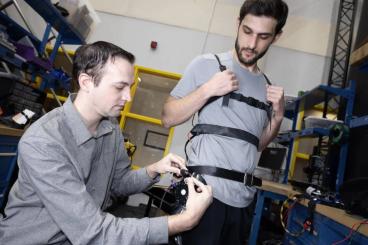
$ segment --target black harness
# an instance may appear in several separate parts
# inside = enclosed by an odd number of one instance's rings
[[[190,132],[191,136],[185,144],[185,152],[186,158],[188,161],[187,146],[193,137],[202,134],[214,134],[243,140],[252,144],[258,148],[259,142],[258,137],[249,132],[240,129],[209,124],[196,124]],[[189,171],[201,174],[205,174],[244,183],[246,185],[250,186],[254,185],[258,186],[262,186],[262,180],[256,177],[251,174],[243,173],[231,170],[210,166],[188,166]],[[199,114],[204,107],[223,96],[222,106],[228,107],[230,98],[245,103],[250,106],[266,111],[268,119],[271,121],[272,108],[272,104],[267,104],[252,97],[247,97],[238,93],[232,92],[222,96],[216,96],[209,99],[199,111]],[[219,57],[215,54],[215,56],[219,64],[220,71],[225,71],[227,68],[220,61]],[[268,84],[271,85],[269,79],[263,74]]]
[[[271,119],[272,111],[272,104],[270,103],[265,103],[256,99],[252,97],[248,97],[241,94],[239,93],[231,92],[223,96],[215,96],[209,99],[203,106],[199,111],[200,112],[204,107],[218,99],[222,97],[223,98],[222,105],[228,107],[230,99],[232,99],[245,103],[250,106],[266,111],[268,119],[270,120]],[[219,68],[222,72],[226,70],[227,68],[221,62],[218,56],[215,53],[215,56],[219,64]],[[268,85],[272,85],[270,81],[267,76],[264,74],[263,75]]]

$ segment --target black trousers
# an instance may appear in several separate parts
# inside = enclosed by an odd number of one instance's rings
[[[196,227],[189,231],[182,233],[182,237],[183,245],[220,245],[224,244],[239,245],[245,245],[248,237],[253,215],[253,207],[239,208],[233,207],[223,203],[216,199],[213,199],[213,202],[207,210],[199,223]]]

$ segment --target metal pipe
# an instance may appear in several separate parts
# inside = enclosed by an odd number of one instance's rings
[[[16,156],[18,154],[16,153],[11,152],[9,153],[0,153],[0,157]]]
[[[62,104],[58,98],[53,88],[50,88],[50,90],[52,93],[55,99],[61,108]]]
[[[12,1],[14,5],[21,17],[23,21],[27,27],[30,32],[34,35],[35,35],[35,33],[32,29],[28,24],[24,15],[20,8],[20,7],[16,0],[12,0]]]
[[[70,63],[71,64],[73,64],[72,58],[70,57],[63,44],[61,42],[60,46],[64,54]],[[52,34],[56,37],[57,36],[54,30],[51,30]]]

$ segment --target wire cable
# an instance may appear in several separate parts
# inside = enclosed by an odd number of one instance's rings
[[[213,3],[211,16],[210,17],[209,21],[208,26],[204,40],[202,48],[202,54],[204,53],[207,43],[210,30],[210,29],[212,25],[213,20],[216,8],[217,2],[217,0],[215,0]]]
[[[158,208],[161,210],[162,210],[162,205],[167,192],[167,190],[164,190],[164,193],[160,201],[160,204]]]
[[[354,239],[354,236],[358,231],[363,224],[364,223],[360,223],[356,230],[355,231],[352,235],[350,239],[349,240],[349,244],[347,245],[350,245]]]
[[[292,197],[287,199],[282,203],[280,213],[280,221],[283,228],[286,233],[294,237],[298,237],[302,235],[305,232],[304,225],[301,231],[295,232],[290,231],[287,227],[287,217],[294,206],[297,202],[301,200],[301,198],[296,197],[298,196],[294,196]],[[284,206],[290,201],[294,201],[286,211],[286,214],[284,218],[283,216],[284,210]],[[286,220],[285,218],[286,216]]]
[[[332,243],[332,245],[335,245],[340,244],[346,241],[350,238],[351,238],[354,233],[357,232],[361,225],[366,224],[368,224],[368,220],[365,220],[354,224],[351,228],[349,234],[343,239],[339,241]],[[355,230],[355,228],[357,225],[358,227]]]

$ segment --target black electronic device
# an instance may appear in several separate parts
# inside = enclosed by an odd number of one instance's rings
[[[302,181],[289,179],[288,181],[294,189],[299,191],[301,192],[305,192],[308,187],[319,188],[320,188],[319,186],[305,181]]]
[[[349,180],[343,183],[340,189],[340,195],[345,207],[346,211],[350,213],[362,216],[365,218],[368,218],[368,178],[362,177],[364,178],[357,178]]]
[[[200,181],[204,184],[206,184],[206,182],[204,178],[199,174],[195,173],[196,172],[191,173],[187,170],[182,169],[181,172],[181,176],[182,176],[181,180],[173,185],[173,189],[175,197],[176,203],[175,207],[177,207],[175,211],[177,213],[181,211],[185,206],[187,201],[188,195],[188,187],[186,183],[185,182],[185,178],[189,177],[193,177]]]
[[[181,176],[176,176],[178,180],[170,185],[167,189],[163,189],[159,187],[153,187],[146,191],[145,190],[145,194],[149,195],[153,200],[154,204],[165,212],[169,214],[175,214],[181,212],[185,206],[188,196],[188,189],[187,185],[184,180],[185,178],[189,177],[193,177],[200,181],[204,184],[206,184],[205,180],[200,174],[194,173],[196,172],[191,173],[187,170],[181,170]]]
[[[280,170],[284,161],[286,154],[287,149],[285,148],[267,147],[262,151],[258,164],[259,167],[267,168],[273,170]]]
[[[44,102],[46,98],[46,93],[33,87],[29,85],[24,83],[21,79],[13,75],[4,73],[0,73],[0,105],[2,110],[3,116],[12,116],[18,113],[23,111],[24,109],[28,109],[36,113],[32,119],[35,120],[42,116],[42,110]]]
[[[175,175],[176,178],[180,178],[179,181],[175,182],[166,190],[162,189],[163,188],[154,187],[145,192],[148,195],[153,199],[153,203],[168,214],[176,214],[182,212],[185,207],[187,201],[188,195],[188,187],[185,181],[185,178],[192,177],[200,181],[206,185],[206,181],[201,175],[194,172],[190,172],[184,169],[181,169],[180,176]],[[169,238],[169,244],[182,245],[182,239],[180,234],[178,234]],[[196,184],[195,186],[196,191],[198,191]]]

